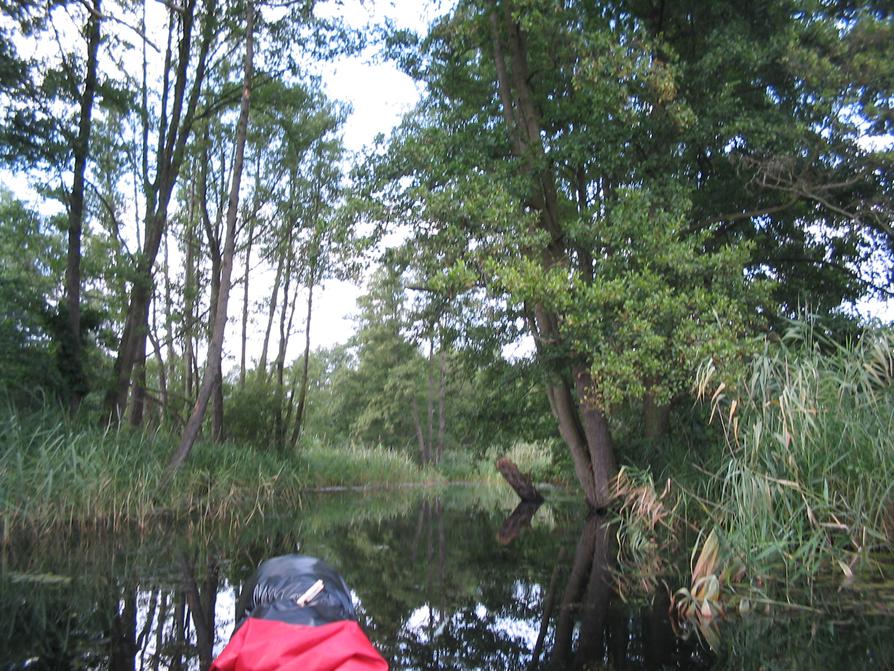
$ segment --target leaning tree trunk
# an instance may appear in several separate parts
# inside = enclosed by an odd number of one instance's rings
[[[510,0],[506,0],[491,11],[489,17],[492,42],[492,53],[497,79],[497,90],[513,154],[518,158],[522,175],[531,181],[533,188],[526,206],[538,214],[536,226],[547,235],[548,241],[538,260],[546,270],[569,265],[569,255],[565,247],[565,235],[560,223],[560,208],[554,172],[542,144],[542,125],[531,87],[525,37],[519,24],[514,18]],[[613,443],[605,414],[594,401],[594,383],[583,367],[574,365],[567,359],[546,392],[563,438],[569,447],[577,476],[590,506],[599,509],[606,507],[610,499],[610,482],[616,471]],[[539,353],[562,344],[558,316],[544,305],[536,303],[529,321]],[[504,40],[509,47],[507,55],[504,48]]]
[[[244,62],[244,76],[232,177],[227,213],[226,237],[221,277],[221,287],[216,307],[214,330],[209,348],[207,365],[197,400],[178,447],[170,460],[168,468],[169,475],[179,468],[188,456],[197,436],[216,381],[219,376],[233,263],[235,252],[236,224],[248,122],[253,69],[254,27],[254,8],[252,2],[248,2],[245,9],[246,19],[246,46]]]
[[[222,256],[220,235],[222,208],[220,201],[213,223],[209,213],[208,202],[208,167],[210,163],[209,146],[210,142],[207,125],[203,137],[202,165],[200,171],[200,184],[199,191],[201,216],[211,258],[210,293],[210,306],[217,306],[221,288]],[[222,360],[214,366],[218,373],[215,382],[212,405],[212,438],[214,442],[221,442],[223,438]],[[226,190],[224,171],[225,171],[225,158],[223,149],[221,149],[221,182],[219,194],[224,194]],[[214,334],[216,310],[209,310],[209,332]]]
[[[81,274],[80,270],[86,166],[89,153],[89,142],[92,125],[92,113],[97,83],[97,70],[100,36],[101,5],[100,0],[95,0],[92,8],[88,8],[87,34],[88,38],[86,72],[80,106],[78,137],[74,145],[73,180],[69,203],[67,258],[65,276],[65,285],[67,316],[67,333],[62,345],[62,373],[67,382],[70,402],[70,411],[76,412],[87,391],[82,355],[81,318],[80,296]]]
[[[241,332],[241,350],[240,365],[239,384],[240,388],[245,386],[247,368],[246,366],[247,344],[247,337],[249,314],[249,286],[250,264],[254,233],[254,221],[253,217],[248,230],[248,238],[245,255],[245,269],[244,274],[243,297]]]
[[[193,363],[195,359],[194,336],[194,327],[197,321],[196,314],[196,305],[199,288],[199,278],[197,273],[195,229],[195,215],[196,207],[195,181],[191,185],[190,209],[184,231],[185,256],[186,254],[183,304],[184,316],[182,328],[184,345],[183,361],[184,375],[184,395],[187,400],[192,400],[196,383],[193,373]]]

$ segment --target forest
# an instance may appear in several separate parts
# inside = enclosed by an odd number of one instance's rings
[[[672,517],[699,530],[708,551],[721,533],[723,555],[785,568],[786,576],[857,572],[894,539],[894,171],[894,13],[882,0],[724,0],[569,2],[562,0],[458,0],[440,5],[427,30],[418,34],[386,20],[358,28],[311,0],[58,0],[36,4],[0,0],[0,159],[7,184],[0,188],[0,493],[3,531],[146,524],[160,516],[225,520],[251,510],[297,505],[305,491],[335,486],[385,487],[409,482],[498,481],[493,460],[507,454],[539,483],[571,491],[590,511],[614,511],[624,522],[627,553],[653,552],[672,531]],[[328,96],[319,65],[356,55],[394,64],[416,82],[421,98],[396,127],[360,152],[347,151],[343,129],[356,109]],[[323,289],[336,280],[360,287],[353,333],[346,342],[312,348]]]

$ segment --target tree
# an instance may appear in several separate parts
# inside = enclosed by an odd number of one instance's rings
[[[14,54],[12,44],[4,39],[0,55],[0,89],[8,103],[0,134],[0,152],[10,164],[21,167],[39,167],[52,177],[51,191],[63,204],[67,212],[68,249],[65,270],[64,293],[60,307],[66,327],[59,332],[58,363],[70,409],[75,412],[89,389],[84,368],[81,326],[81,251],[85,214],[85,194],[94,102],[102,83],[109,98],[114,98],[110,85],[100,82],[98,70],[102,15],[101,2],[97,0],[79,7],[74,3],[61,3],[44,14],[24,5],[9,8],[9,15],[17,24],[25,39],[44,40],[55,34],[58,48],[54,54],[26,61]],[[79,42],[72,50],[59,36],[66,22],[64,17],[83,26],[84,54],[79,53]],[[70,179],[63,169],[62,164],[70,169]]]
[[[356,364],[336,372],[333,383],[336,393],[336,416],[341,417],[351,437],[361,443],[386,445],[394,449],[411,449],[415,445],[420,445],[420,461],[424,458],[424,446],[418,442],[420,433],[424,434],[418,402],[423,398],[424,360],[419,350],[406,335],[407,315],[406,296],[399,269],[385,266],[375,272],[366,294],[358,299],[359,314],[357,331],[350,344],[356,351]]]
[[[825,93],[818,82],[796,72],[788,54],[811,30],[812,8],[797,2],[745,7],[731,3],[619,2],[594,6],[539,0],[466,1],[435,23],[423,43],[399,34],[394,50],[409,72],[424,80],[429,95],[394,134],[388,155],[378,160],[367,188],[372,214],[385,222],[409,223],[420,255],[429,255],[427,281],[434,289],[459,291],[486,288],[507,322],[521,313],[535,344],[550,405],[588,501],[596,508],[606,505],[616,460],[611,428],[613,409],[624,403],[642,403],[650,435],[660,434],[668,403],[686,393],[695,366],[706,357],[728,358],[754,327],[800,300],[781,279],[795,278],[818,289],[829,306],[860,295],[866,286],[854,280],[866,249],[857,235],[826,242],[810,228],[829,224],[829,208],[819,209],[804,193],[783,202],[761,185],[760,157],[804,154],[806,143],[826,133],[843,98]]]
[[[81,254],[81,243],[84,215],[85,176],[88,157],[94,99],[96,94],[100,35],[101,7],[100,0],[94,0],[92,7],[88,7],[87,30],[87,51],[83,91],[80,98],[77,138],[73,148],[74,160],[72,185],[69,199],[68,246],[65,279],[66,306],[68,331],[63,342],[63,361],[70,380],[70,403],[72,411],[76,410],[87,391],[83,368],[81,337],[81,272],[80,268]]]
[[[323,127],[310,149],[302,188],[304,205],[301,217],[304,234],[301,242],[304,265],[302,277],[307,294],[304,334],[305,338],[298,392],[289,444],[294,449],[301,434],[308,392],[312,318],[314,291],[327,279],[334,277],[346,278],[352,274],[350,264],[344,261],[351,250],[352,225],[348,218],[341,216],[337,208],[342,198],[342,164],[344,160],[344,150],[337,133],[344,122],[344,110],[324,108],[317,114]]]
[[[245,4],[245,48],[242,96],[236,133],[234,159],[226,219],[226,237],[221,265],[221,276],[215,309],[214,329],[208,353],[208,361],[196,404],[185,428],[178,447],[169,462],[168,473],[176,471],[187,458],[196,439],[210,398],[215,386],[220,384],[221,377],[220,368],[230,289],[230,284],[236,244],[236,224],[239,205],[239,197],[248,125],[253,72],[255,8],[250,0]]]
[[[154,265],[168,221],[168,209],[197,114],[200,96],[208,69],[209,52],[217,36],[217,4],[213,2],[204,5],[204,12],[198,12],[196,0],[188,0],[182,8],[170,6],[168,10],[168,39],[165,53],[160,108],[150,114],[146,51],[144,44],[141,89],[141,146],[139,176],[145,198],[143,246],[136,258],[128,308],[114,367],[115,384],[107,391],[105,403],[107,418],[111,420],[122,415],[126,406],[132,371],[141,349],[145,348],[150,301],[154,290]],[[150,173],[150,144],[151,120],[156,114],[158,119],[154,172]],[[172,41],[175,31],[178,36],[175,51]]]

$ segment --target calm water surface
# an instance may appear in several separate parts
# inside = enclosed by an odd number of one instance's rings
[[[352,587],[361,623],[393,669],[493,669],[497,670],[632,669],[894,669],[894,622],[889,604],[869,602],[882,592],[867,595],[860,615],[834,607],[844,599],[831,593],[826,611],[730,619],[720,624],[715,651],[693,636],[679,637],[669,622],[667,587],[647,587],[618,573],[614,529],[602,519],[588,519],[576,502],[551,502],[537,510],[512,511],[512,498],[471,488],[456,488],[436,495],[418,489],[376,494],[335,493],[311,497],[299,512],[218,527],[198,526],[110,535],[72,534],[44,540],[16,539],[3,548],[0,569],[0,669],[204,669],[226,643],[233,629],[235,600],[241,586],[262,559],[296,550],[322,557],[339,569]],[[664,577],[672,590],[683,584],[678,578]],[[860,594],[848,594],[847,602],[860,601]]]

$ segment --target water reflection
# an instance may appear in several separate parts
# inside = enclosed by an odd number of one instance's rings
[[[232,633],[236,596],[258,563],[269,556],[292,552],[300,542],[302,552],[323,557],[339,569],[354,591],[358,614],[371,640],[396,669],[500,669],[513,670],[718,668],[743,665],[734,655],[747,649],[749,666],[760,659],[789,659],[792,650],[816,649],[817,660],[835,660],[841,623],[829,623],[826,631],[803,619],[769,626],[765,618],[728,624],[722,633],[729,647],[716,655],[692,640],[677,639],[669,623],[667,592],[663,586],[626,604],[616,594],[616,531],[604,517],[585,518],[575,504],[509,510],[505,502],[483,499],[475,490],[461,490],[437,498],[423,492],[368,496],[340,494],[316,498],[290,516],[222,528],[195,527],[161,530],[149,535],[68,535],[38,542],[24,536],[3,548],[0,566],[0,669],[205,669]],[[848,627],[854,638],[840,668],[854,668],[864,658],[884,667],[892,645],[877,626]],[[762,648],[761,640],[775,640],[775,648]]]

